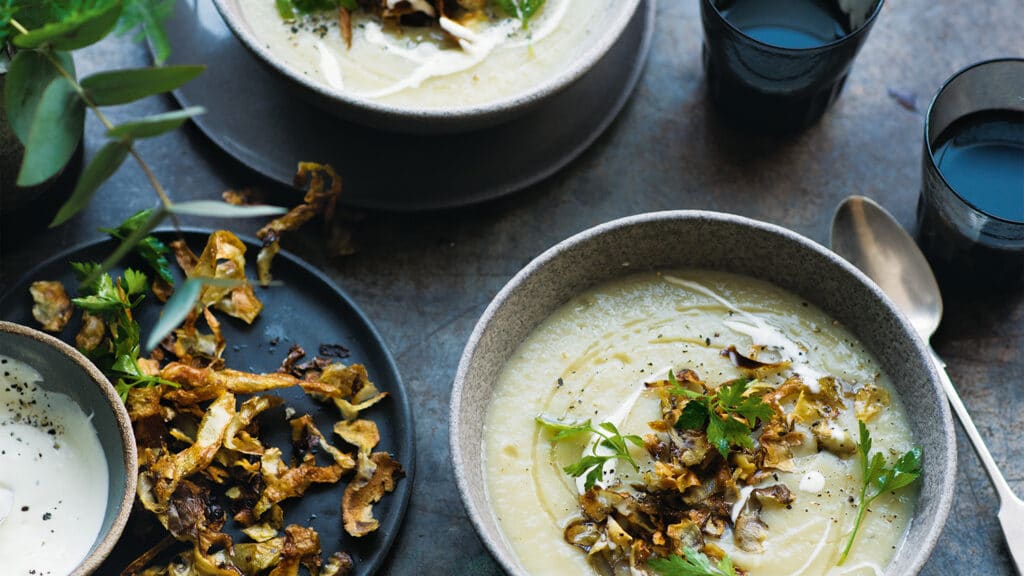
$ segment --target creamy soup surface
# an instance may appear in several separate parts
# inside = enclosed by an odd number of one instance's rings
[[[88,415],[67,395],[47,391],[38,386],[42,379],[34,368],[15,359],[0,355],[0,514],[8,512],[0,527],[0,574],[7,576],[61,576],[71,573],[90,551],[104,521],[108,492],[108,467],[100,441]]]
[[[378,17],[361,11],[352,14],[352,44],[347,48],[334,13],[304,15],[285,22],[276,10],[274,0],[243,0],[239,2],[243,16],[258,39],[272,52],[300,73],[329,87],[355,96],[402,107],[437,110],[486,104],[519,95],[561,73],[599,30],[613,0],[547,0],[526,27],[489,5],[485,10],[486,17],[447,25],[452,36],[437,27],[396,26],[382,23]],[[451,36],[462,38],[458,43]]]
[[[707,271],[681,271],[633,276],[596,287],[568,302],[542,323],[515,352],[502,371],[485,421],[484,462],[489,499],[505,535],[526,571],[535,575],[596,574],[584,552],[563,540],[564,527],[580,516],[578,481],[561,470],[580,459],[592,435],[551,444],[550,436],[533,420],[538,413],[566,419],[614,422],[624,434],[650,434],[649,423],[662,417],[658,398],[643,383],[663,379],[669,370],[691,369],[712,387],[742,375],[720,351],[731,345],[744,352],[752,345],[765,345],[767,354],[794,361],[790,370],[763,380],[776,386],[796,372],[806,381],[819,376],[834,376],[847,394],[850,409],[841,411],[833,426],[857,435],[857,419],[852,398],[854,390],[870,384],[891,392],[891,383],[870,354],[845,330],[817,308],[769,284],[746,277]],[[748,553],[736,547],[731,525],[720,538],[706,537],[706,543],[717,545],[752,576],[881,575],[899,546],[913,514],[916,487],[879,497],[871,505],[844,566],[835,566],[856,517],[861,473],[857,456],[844,458],[818,448],[811,433],[804,444],[793,448],[793,470],[775,473],[796,499],[790,509],[766,505],[761,516],[768,527],[763,553]],[[889,405],[867,421],[877,450],[885,454],[889,464],[914,444],[900,400],[892,393]],[[640,466],[640,474],[620,463],[611,489],[623,489],[651,469],[651,459],[643,448],[630,449]]]

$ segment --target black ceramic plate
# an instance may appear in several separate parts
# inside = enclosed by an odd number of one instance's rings
[[[341,527],[340,501],[346,481],[331,487],[311,489],[303,498],[284,501],[286,524],[296,523],[317,529],[325,556],[336,550],[346,550],[353,558],[358,576],[372,575],[383,561],[399,529],[411,492],[415,459],[410,408],[395,363],[376,330],[348,296],[317,270],[283,250],[274,261],[273,274],[278,283],[268,288],[256,288],[256,295],[264,302],[264,310],[251,326],[218,313],[228,345],[224,355],[228,367],[255,372],[274,372],[293,343],[304,347],[310,359],[322,344],[341,344],[350,351],[344,363],[364,363],[373,382],[391,396],[362,414],[377,423],[382,439],[377,449],[390,452],[402,465],[407,475],[397,483],[396,490],[375,506],[374,513],[381,523],[379,530],[363,539],[350,538]],[[51,258],[27,274],[0,299],[0,319],[38,328],[31,314],[32,301],[27,287],[35,280],[61,280],[73,298],[76,282],[68,261],[100,261],[117,246],[111,239],[84,244]],[[149,512],[136,508],[118,546],[97,573],[112,576],[164,535],[151,520]],[[337,446],[346,449],[344,443],[330,432],[339,415],[334,407],[313,402],[300,389],[276,391],[297,414],[312,413],[319,429]],[[260,415],[261,439],[282,449],[286,461],[293,454],[283,405]],[[159,307],[143,301],[138,316],[144,337],[157,318]],[[183,234],[190,247],[198,254],[205,244],[208,232],[190,230]],[[59,337],[72,344],[78,325],[78,314]],[[254,264],[258,243],[243,238],[248,247],[247,260]],[[143,265],[128,258],[126,265],[149,272]],[[173,232],[155,233],[166,241],[177,237]],[[255,269],[249,269],[249,278],[255,278]]]
[[[476,132],[445,136],[418,136],[382,132],[341,120],[300,99],[284,80],[266,67],[233,36],[210,0],[186,0],[175,3],[175,11],[166,25],[173,50],[168,63],[209,65],[203,74],[174,93],[181,106],[203,105],[208,111],[194,121],[213,142],[251,169],[282,184],[290,185],[299,160],[332,164],[345,177],[344,203],[365,208],[405,211],[456,207],[481,202],[521,190],[557,172],[584,151],[609,126],[629,98],[639,78],[651,44],[656,0],[644,0],[619,40],[588,74],[538,109],[508,123]]]

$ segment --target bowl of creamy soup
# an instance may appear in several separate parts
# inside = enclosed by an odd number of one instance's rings
[[[298,93],[327,110],[349,120],[376,127],[405,132],[456,132],[489,126],[520,115],[573,83],[593,66],[619,38],[636,9],[638,0],[213,0],[234,34],[262,61],[298,88]]]
[[[130,514],[136,486],[137,458],[135,442],[126,410],[113,386],[90,361],[72,347],[51,336],[17,324],[0,321],[0,556],[4,575],[84,575],[93,573],[116,543]]]
[[[623,218],[580,233],[540,255],[502,288],[480,319],[465,349],[452,391],[450,439],[459,490],[479,534],[503,568],[515,575],[905,576],[918,573],[935,545],[950,508],[955,477],[955,443],[950,413],[929,357],[912,327],[870,280],[827,249],[785,228],[732,215],[699,211],[671,211]]]

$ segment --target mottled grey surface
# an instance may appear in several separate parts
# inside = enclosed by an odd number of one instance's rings
[[[640,271],[690,268],[722,270],[762,279],[800,295],[846,326],[880,362],[883,370],[893,379],[898,395],[904,399],[911,427],[929,464],[923,477],[913,527],[889,566],[890,575],[917,574],[940,535],[952,502],[956,459],[951,415],[929,355],[911,325],[903,319],[875,285],[834,253],[787,230],[737,216],[703,211],[665,211],[616,220],[573,237],[535,259],[502,290],[485,312],[477,329],[473,332],[456,376],[451,415],[452,447],[458,481],[474,519],[504,567],[517,574],[525,572],[502,534],[487,499],[481,448],[485,415],[502,367],[532,330],[567,301],[594,285]]]
[[[914,94],[921,108],[946,77],[971,62],[992,57],[1024,54],[1020,33],[1021,0],[902,0],[887,4],[856,63],[843,96],[818,125],[784,142],[752,137],[723,127],[707,109],[700,65],[700,31],[696,0],[667,0],[659,3],[659,21],[650,63],[630,106],[594,147],[557,176],[516,196],[472,209],[419,215],[370,214],[354,229],[361,252],[340,260],[324,255],[316,229],[286,240],[286,246],[324,268],[363,308],[375,322],[395,354],[417,413],[419,461],[413,501],[386,573],[485,575],[501,573],[472,530],[455,489],[448,453],[446,421],[450,387],[462,347],[487,302],[513,274],[543,250],[576,232],[610,219],[651,210],[697,208],[733,212],[783,225],[825,243],[832,211],[843,197],[855,193],[871,196],[890,209],[904,225],[911,225],[920,181],[922,117],[897,105],[886,93],[891,88]],[[934,343],[1012,486],[1024,492],[1024,296],[947,298],[946,318]],[[997,500],[964,435],[958,431],[959,457],[958,492],[943,536],[922,574],[1000,576],[1012,573],[995,517]],[[138,168],[127,163],[82,216],[55,230],[20,234],[11,224],[4,224],[0,290],[44,255],[84,239],[100,237],[96,230],[155,202]],[[252,174],[213,147],[195,129],[188,128],[140,146],[176,199],[211,198],[227,187],[260,184]],[[124,41],[110,41],[88,51],[80,61],[80,70],[145,64],[145,51]],[[115,120],[170,108],[172,101],[159,99],[111,111]],[[97,151],[103,131],[91,118],[87,136],[89,155]],[[444,183],[425,183],[425,193],[444,194]],[[217,226],[226,223],[189,218],[188,224]],[[250,235],[258,224],[246,223],[235,228]]]

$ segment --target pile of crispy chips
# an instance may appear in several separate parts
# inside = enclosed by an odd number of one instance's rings
[[[379,528],[372,507],[394,488],[404,470],[387,452],[373,451],[381,439],[376,423],[359,415],[388,396],[376,388],[363,366],[321,356],[300,364],[305,352],[295,345],[276,373],[254,374],[227,368],[222,357],[226,344],[215,310],[251,324],[263,308],[245,274],[245,244],[228,231],[213,232],[199,257],[181,240],[171,243],[177,260],[187,276],[234,281],[204,284],[195,311],[147,358],[138,359],[139,368],[160,384],[129,389],[126,402],[139,450],[138,504],[157,518],[170,535],[134,561],[121,574],[152,576],[292,576],[303,566],[314,576],[339,576],[351,573],[353,561],[345,552],[335,552],[324,561],[318,533],[310,527],[284,524],[283,502],[301,497],[313,486],[347,483],[339,497],[344,529],[353,537],[363,537]],[[285,400],[268,392],[294,387],[318,402],[336,406],[338,417],[332,431],[354,450],[348,453],[333,445],[308,414],[296,415],[290,406],[284,412],[291,430],[292,455],[260,440],[259,414],[283,404]],[[64,298],[37,298],[39,321],[66,324],[71,304]],[[249,541],[236,543],[224,530],[229,513]],[[178,542],[188,546],[167,565],[154,565],[155,560]],[[64,293],[59,283],[36,283],[32,295]],[[78,339],[93,338],[86,320]],[[320,349],[345,350],[335,344]]]

